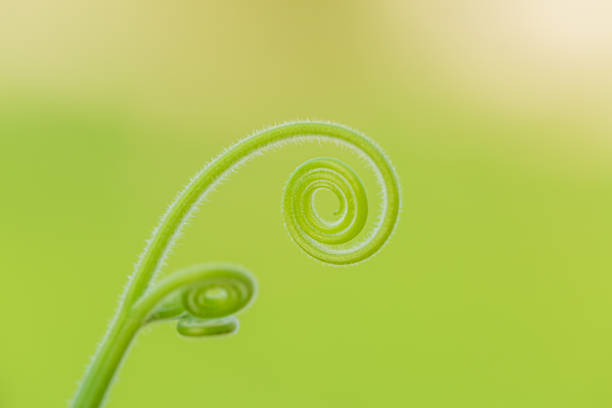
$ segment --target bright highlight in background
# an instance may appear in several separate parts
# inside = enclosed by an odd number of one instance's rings
[[[612,2],[592,0],[518,0],[514,1],[480,1],[413,4],[399,1],[387,2],[386,17],[391,23],[387,28],[390,37],[398,41],[398,46],[405,48],[407,64],[414,58],[414,42],[421,45],[423,57],[430,62],[430,69],[438,82],[442,76],[447,87],[457,88],[463,98],[465,93],[482,99],[485,105],[499,105],[503,110],[512,109],[525,113],[575,111],[575,101],[580,98],[585,114],[593,116],[592,122],[607,122],[612,101]]]
[[[567,63],[592,64],[612,56],[612,2],[605,0],[521,0],[519,1],[507,2],[507,6],[502,8],[503,11],[515,9],[517,19],[517,33],[525,42],[526,47],[541,52],[546,56],[557,56],[565,59]]]

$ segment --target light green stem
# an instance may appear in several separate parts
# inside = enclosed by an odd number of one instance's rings
[[[286,123],[263,130],[238,142],[203,168],[180,193],[160,221],[137,264],[113,321],[90,365],[72,403],[72,407],[93,408],[100,406],[129,347],[139,328],[163,313],[151,314],[164,303],[176,307],[168,298],[173,292],[199,289],[193,285],[206,281],[221,283],[237,293],[234,305],[226,305],[215,311],[215,305],[199,305],[203,310],[194,310],[192,305],[170,316],[181,319],[184,333],[227,333],[227,327],[238,327],[223,317],[231,315],[247,305],[254,295],[254,283],[246,272],[232,265],[198,267],[174,275],[159,284],[154,281],[185,222],[210,190],[229,173],[251,157],[279,144],[307,138],[330,140],[347,146],[366,159],[374,170],[383,193],[382,213],[372,231],[359,242],[348,245],[363,229],[368,213],[368,206],[364,188],[358,176],[345,164],[335,159],[319,158],[306,162],[295,171],[287,184],[283,201],[283,209],[288,230],[295,242],[307,253],[318,260],[335,265],[347,265],[365,260],[377,252],[388,240],[398,221],[400,206],[399,182],[393,167],[381,149],[366,137],[347,127],[335,123],[303,121]],[[340,219],[334,223],[319,218],[313,204],[315,193],[321,189],[331,190],[340,201]],[[218,330],[210,329],[216,323]]]
[[[140,321],[133,319],[124,319],[114,323],[108,333],[96,354],[94,359],[88,369],[85,377],[80,385],[77,393],[72,402],[72,407],[100,407],[118,369],[122,362],[132,341],[135,337],[142,324]]]

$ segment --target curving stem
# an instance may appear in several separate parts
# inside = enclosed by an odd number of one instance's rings
[[[134,318],[127,318],[113,324],[103,341],[87,371],[71,404],[75,408],[92,408],[101,406],[108,390],[130,346],[138,331],[142,326],[142,322]]]

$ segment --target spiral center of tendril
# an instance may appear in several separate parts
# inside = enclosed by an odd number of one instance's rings
[[[323,222],[330,224],[338,221],[344,211],[343,198],[335,192],[329,189],[323,188],[319,188],[313,192],[313,213],[317,215]]]
[[[201,283],[186,291],[183,295],[183,304],[186,310],[193,316],[204,318],[217,318],[231,315],[244,307],[248,302],[252,296],[252,291],[247,287],[243,281],[229,278],[217,278]]]
[[[223,301],[227,299],[228,295],[227,290],[224,288],[220,286],[214,286],[208,289],[207,289],[205,293],[204,294],[205,298],[210,301]]]

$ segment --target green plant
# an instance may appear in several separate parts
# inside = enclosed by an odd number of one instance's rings
[[[368,203],[364,187],[359,177],[344,162],[329,158],[318,158],[306,162],[296,169],[285,188],[283,203],[283,210],[287,228],[292,238],[306,253],[323,262],[338,265],[347,265],[361,261],[375,254],[387,241],[397,223],[400,206],[400,196],[398,178],[390,162],[379,148],[363,135],[342,125],[324,122],[303,121],[286,123],[260,131],[240,141],[205,166],[179,194],[162,218],[141,256],[129,281],[115,316],[96,353],[72,402],[72,406],[83,408],[97,407],[102,404],[116,372],[138,330],[151,322],[172,319],[178,320],[177,329],[181,335],[196,337],[232,333],[238,329],[238,322],[234,315],[246,307],[255,296],[256,288],[255,281],[245,269],[231,264],[218,264],[195,266],[173,274],[157,283],[155,279],[186,221],[211,189],[233,170],[255,155],[279,144],[306,138],[328,139],[343,144],[354,150],[370,164],[375,172],[383,193],[381,216],[370,233],[353,245],[349,244],[364,228],[368,214]],[[339,201],[338,219],[332,223],[321,218],[314,207],[314,194],[322,188],[331,191]]]

